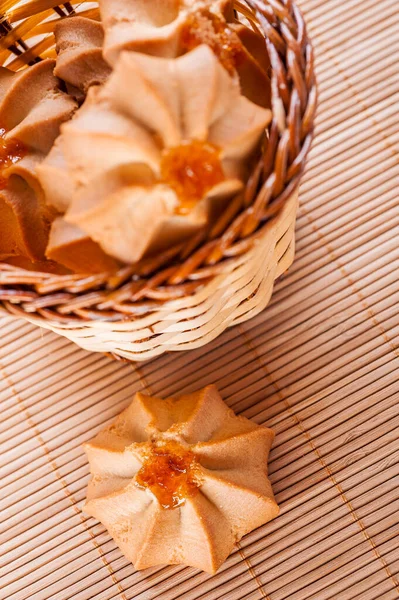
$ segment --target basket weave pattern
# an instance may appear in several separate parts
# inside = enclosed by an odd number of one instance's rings
[[[108,352],[117,357],[133,360],[145,360],[169,350],[195,348],[210,341],[228,327],[250,318],[267,306],[275,281],[291,264],[294,256],[294,233],[298,188],[312,139],[317,97],[313,64],[313,53],[301,14],[292,0],[245,0],[235,2],[235,9],[264,35],[271,65],[272,103],[273,119],[268,131],[268,142],[254,169],[244,193],[233,201],[217,223],[197,237],[156,257],[122,269],[117,274],[81,275],[58,275],[27,271],[0,263],[0,304],[5,311],[62,334],[88,350]],[[52,1],[30,2],[13,11],[10,2],[8,11],[0,20],[0,58],[10,68],[18,69],[43,57],[54,56],[54,41],[51,32],[56,20],[48,18],[53,13],[58,19],[74,12],[73,2],[60,8]],[[98,19],[98,9],[83,10],[85,3],[79,3],[79,14]],[[42,35],[39,42],[29,48],[29,38]]]

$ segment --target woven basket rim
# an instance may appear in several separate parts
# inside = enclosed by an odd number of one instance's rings
[[[105,273],[97,275],[58,275],[25,270],[0,262],[0,306],[9,314],[23,311],[32,316],[51,321],[85,322],[98,319],[115,320],[130,318],[155,309],[165,302],[191,294],[223,271],[229,263],[248,253],[256,239],[264,235],[271,221],[281,210],[287,200],[298,188],[313,137],[317,98],[312,45],[307,36],[306,26],[301,12],[292,0],[235,0],[235,9],[248,18],[264,36],[271,66],[272,120],[268,132],[268,142],[264,151],[257,161],[240,204],[231,203],[230,214],[221,216],[227,220],[209,232],[206,240],[197,240],[197,244],[185,245],[171,249],[154,258],[145,259],[136,265],[124,267],[116,273]],[[3,17],[0,21],[3,44],[13,30],[7,18]],[[52,7],[61,18],[74,13],[74,2],[62,5],[66,10],[62,12],[57,6]],[[20,39],[19,56],[25,52],[32,61],[32,50]],[[8,50],[15,53],[15,43]]]

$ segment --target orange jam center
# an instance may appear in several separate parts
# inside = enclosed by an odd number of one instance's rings
[[[0,189],[4,189],[7,184],[7,178],[5,174],[6,169],[20,160],[25,156],[26,152],[24,145],[16,139],[5,139],[6,130],[0,127]]]
[[[185,214],[194,208],[195,204],[204,197],[211,188],[225,179],[219,156],[219,149],[212,145],[204,142],[194,140],[189,142],[184,142],[179,146],[164,150],[161,161],[161,180],[175,191],[180,201],[179,214]]]
[[[163,445],[157,446],[153,444],[151,450],[142,467],[136,476],[136,483],[139,487],[150,489],[164,509],[171,509],[182,505],[187,498],[194,496],[198,490],[199,484],[197,473],[198,464],[192,452],[184,448],[179,444],[175,442],[168,442]]]
[[[205,9],[189,16],[183,29],[181,41],[184,50],[189,51],[204,43],[210,47],[219,60],[230,74],[234,74],[238,62],[243,56],[243,47],[239,38],[235,32],[231,30],[225,20],[220,17]]]

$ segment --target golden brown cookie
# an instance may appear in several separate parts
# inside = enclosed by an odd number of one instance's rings
[[[186,564],[214,574],[243,535],[272,519],[279,513],[267,474],[268,455],[274,436],[273,432],[234,414],[223,401],[215,387],[209,386],[201,390],[183,397],[164,400],[137,393],[132,403],[111,425],[85,446],[92,474],[84,510],[104,524],[124,554],[139,569],[165,564]]]

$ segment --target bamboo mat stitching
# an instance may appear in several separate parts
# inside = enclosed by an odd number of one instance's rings
[[[375,314],[360,291],[349,275],[332,248],[316,225],[307,211],[300,205],[299,212],[305,217],[322,244],[327,250],[333,262],[337,264],[341,272],[348,282],[352,290],[359,299],[373,325],[379,329],[385,342],[390,346],[395,356],[399,359],[399,352],[383,326],[378,320]],[[383,145],[396,157],[398,153],[396,149],[385,135],[378,122],[369,112],[368,107],[359,95],[357,89],[352,83],[350,79],[342,68],[331,47],[318,37],[318,45],[323,48],[324,53],[330,58],[339,73],[343,78],[348,90],[367,116],[381,136]],[[307,19],[308,23],[312,23],[311,19],[308,15]]]
[[[288,401],[281,392],[263,363],[250,340],[240,324],[238,327],[244,338],[246,344],[252,353],[256,361],[273,385],[277,392],[277,394],[286,406],[288,411],[294,419],[296,424],[303,434],[314,452],[318,460],[326,472],[329,478],[337,490],[344,504],[348,509],[350,514],[354,521],[359,527],[361,532],[365,538],[370,544],[375,555],[382,564],[383,568],[395,587],[399,591],[399,583],[390,571],[389,567],[384,558],[381,556],[375,543],[367,531],[362,521],[357,515],[351,503],[347,498],[344,491],[341,486],[336,480],[330,468],[321,455],[310,434],[306,429],[292,408]]]
[[[358,297],[368,316],[373,326],[379,330],[384,340],[392,350],[396,358],[399,358],[399,352],[383,326],[378,320],[375,314],[360,291],[355,284],[340,261],[335,255],[334,251],[328,243],[308,213],[302,210],[302,212],[328,252],[332,261],[336,263],[340,271],[347,281],[354,294]],[[390,571],[388,564],[380,554],[376,545],[373,540],[369,535],[362,522],[357,516],[350,503],[346,498],[342,488],[335,481],[333,475],[326,464],[324,465],[332,481],[337,488],[342,499],[347,505],[354,519],[358,524],[365,538],[369,541],[376,556],[382,564],[385,571],[399,593],[399,583]],[[396,156],[396,149],[390,145],[388,140],[385,137],[384,140]],[[295,413],[291,412],[295,419],[299,421]],[[286,406],[290,409],[288,401]],[[318,454],[317,448],[313,450]],[[320,462],[324,463],[320,456]],[[258,362],[262,365],[261,361]]]
[[[250,558],[246,556],[244,551],[241,547],[239,542],[235,542],[237,547],[240,555],[243,561],[244,561],[251,576],[255,581],[262,598],[265,600],[271,600],[270,596],[267,595],[265,591],[261,582],[255,572],[250,561]]]
[[[113,571],[112,566],[108,563],[101,547],[96,540],[94,535],[90,528],[87,527],[86,522],[80,510],[77,505],[77,502],[70,490],[65,480],[60,473],[57,464],[51,457],[51,453],[43,439],[28,411],[12,380],[6,371],[2,363],[0,363],[0,371],[4,380],[6,381],[15,397],[19,409],[23,417],[39,443],[57,479],[61,484],[66,497],[71,503],[73,509],[83,526],[84,530],[88,533],[93,544],[98,552],[102,562],[107,569],[113,583],[117,587],[121,600],[128,600],[125,595],[122,587],[118,581]]]
[[[151,389],[149,384],[142,370],[139,366],[138,363],[129,363],[129,364],[138,377],[143,389],[144,390],[146,394],[151,395]]]
[[[339,59],[335,55],[331,47],[320,37],[317,40],[317,46],[323,48],[323,53],[329,57],[346,84],[348,90],[359,105],[360,105],[370,121],[375,125],[376,129],[381,136],[383,143],[387,149],[391,151],[394,157],[398,156],[398,152],[389,139],[385,134],[383,129],[381,129],[381,125],[369,111],[369,106],[364,101],[360,95],[355,85],[351,82],[351,78],[347,75],[345,71],[341,66]],[[312,22],[308,14],[307,19],[308,24]],[[317,122],[316,124],[316,134],[317,132]],[[314,31],[316,31],[315,27]]]
[[[338,267],[341,273],[345,278],[354,294],[358,298],[373,326],[379,330],[384,340],[391,349],[395,357],[399,359],[399,350],[389,336],[383,325],[378,321],[377,317],[360,290],[357,288],[356,284],[346,270],[344,265],[341,264],[339,257],[337,257],[332,247],[325,239],[322,233],[315,224],[312,218],[307,212],[302,210],[302,214],[307,220],[310,225],[327,251],[331,259]]]

